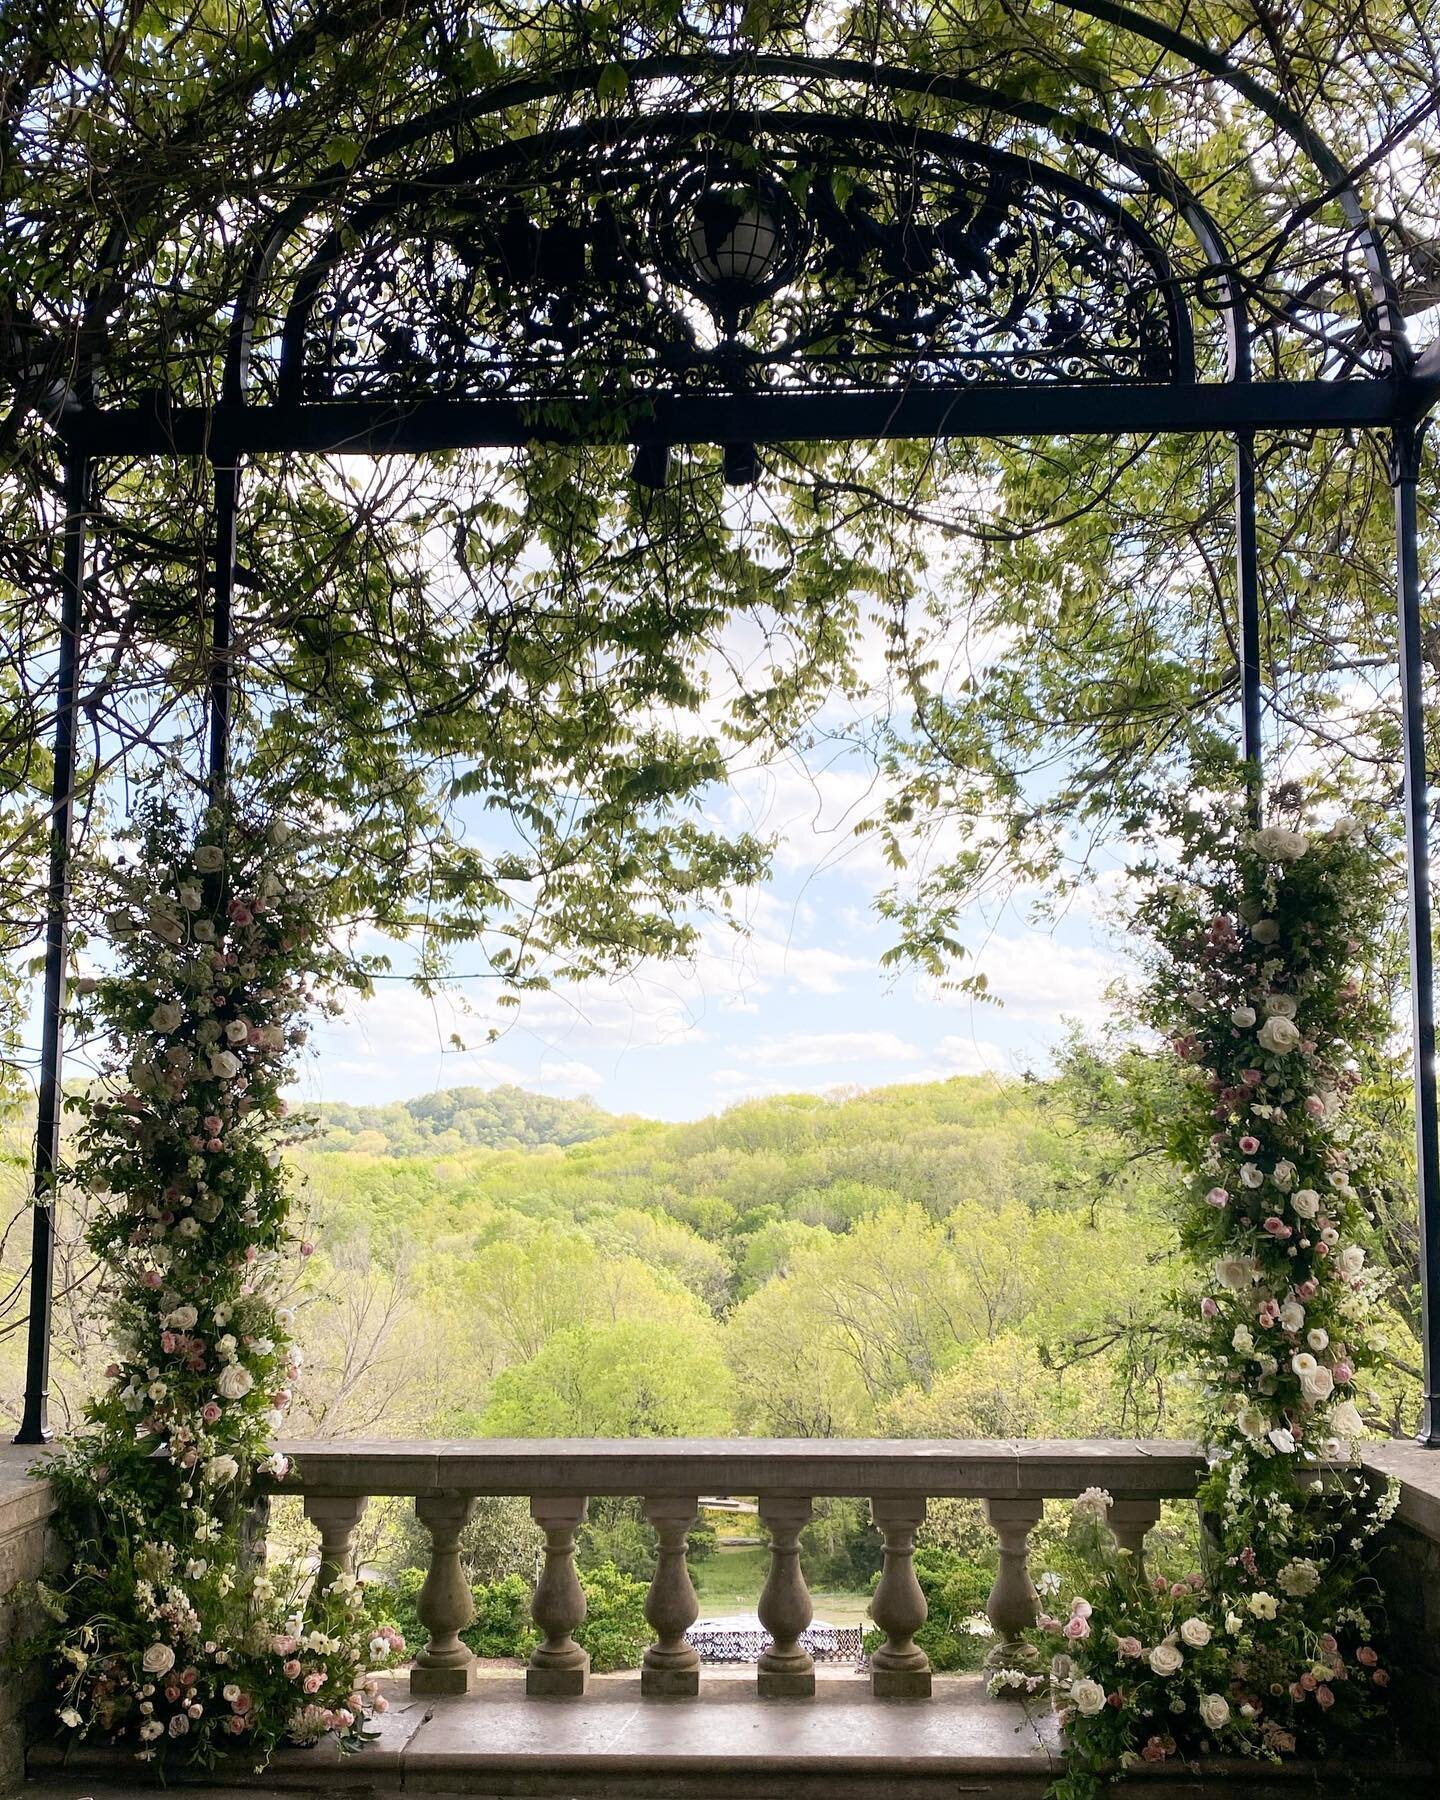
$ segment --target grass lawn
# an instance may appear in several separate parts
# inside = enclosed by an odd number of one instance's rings
[[[720,1551],[693,1566],[691,1572],[703,1617],[720,1617],[754,1613],[768,1568],[768,1550],[759,1546]],[[815,1615],[838,1627],[868,1623],[866,1612],[869,1596],[863,1593],[811,1592]]]

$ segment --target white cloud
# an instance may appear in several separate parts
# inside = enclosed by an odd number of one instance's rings
[[[1031,1019],[1057,1025],[1064,1016],[1096,1022],[1109,1014],[1104,995],[1105,986],[1124,970],[1121,961],[1093,946],[1062,944],[1052,937],[1032,934],[1021,937],[993,936],[976,943],[967,971],[986,974],[990,993],[1002,1003],[1004,1015],[1014,1019]],[[928,982],[919,988],[922,997],[937,1005],[975,1007],[979,1005],[969,993],[950,991]]]
[[[924,1053],[921,1047],[907,1041],[890,1030],[806,1033],[797,1032],[778,1037],[761,1037],[749,1048],[748,1055],[758,1066],[813,1067],[831,1067],[854,1064],[867,1065],[918,1061]]]

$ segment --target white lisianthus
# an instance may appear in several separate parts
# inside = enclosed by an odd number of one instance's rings
[[[1162,1642],[1154,1647],[1150,1652],[1147,1660],[1153,1672],[1163,1677],[1167,1677],[1178,1672],[1183,1665],[1185,1659],[1177,1646],[1168,1642]]]
[[[1291,1020],[1295,1020],[1298,1010],[1297,1001],[1291,996],[1277,991],[1266,994],[1263,1004],[1266,1017],[1279,1017]]]
[[[1248,1005],[1239,1005],[1232,1010],[1230,1016],[1232,1024],[1241,1029],[1249,1029],[1255,1025],[1257,1016],[1254,1008]]]
[[[1274,1054],[1288,1054],[1298,1046],[1302,1037],[1295,1023],[1287,1018],[1275,1016],[1267,1019],[1257,1035],[1260,1047]]]
[[[254,1378],[250,1371],[241,1364],[234,1363],[221,1370],[217,1380],[217,1390],[222,1398],[233,1401],[241,1399],[250,1392],[254,1385]]]
[[[1198,1704],[1198,1709],[1203,1722],[1210,1730],[1219,1730],[1229,1722],[1230,1710],[1227,1700],[1219,1694],[1211,1693],[1202,1696]]]
[[[150,1027],[157,1032],[168,1033],[178,1030],[184,1019],[183,1009],[178,1002],[166,1001],[157,1005],[150,1016]]]
[[[1240,1182],[1245,1187],[1252,1190],[1257,1189],[1263,1185],[1265,1177],[1257,1165],[1247,1162],[1241,1166],[1239,1173]]]
[[[203,894],[201,889],[198,885],[191,883],[181,884],[178,890],[178,897],[181,905],[188,911],[195,911],[203,905]]]
[[[1291,1209],[1300,1217],[1310,1219],[1318,1215],[1320,1200],[1318,1192],[1311,1188],[1302,1188],[1294,1192],[1290,1198]]]
[[[1069,1697],[1079,1713],[1088,1717],[1096,1716],[1105,1708],[1107,1701],[1105,1689],[1093,1679],[1083,1678],[1072,1683]]]
[[[1263,946],[1271,945],[1278,941],[1280,930],[1278,922],[1272,918],[1267,917],[1257,921],[1250,927],[1252,939]]]
[[[196,868],[203,873],[218,873],[224,866],[225,859],[223,850],[219,845],[201,844],[196,847],[194,858]]]
[[[1252,841],[1255,852],[1265,860],[1274,863],[1287,863],[1299,860],[1309,850],[1309,839],[1304,833],[1282,826],[1268,826],[1257,831]]]
[[[1185,1644],[1193,1648],[1202,1648],[1210,1642],[1211,1632],[1209,1624],[1195,1615],[1183,1621],[1179,1628],[1180,1636]]]
[[[146,1649],[142,1658],[142,1666],[146,1672],[153,1674],[165,1674],[174,1666],[176,1659],[174,1649],[162,1642],[156,1642]]]

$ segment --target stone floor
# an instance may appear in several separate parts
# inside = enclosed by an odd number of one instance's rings
[[[414,1701],[399,1687],[376,1744],[346,1759],[329,1746],[281,1753],[262,1775],[237,1766],[204,1789],[207,1800],[270,1800],[313,1791],[370,1800],[411,1792],[476,1800],[882,1800],[1041,1799],[1056,1771],[1058,1734],[1052,1717],[1033,1724],[1017,1706],[990,1700],[977,1677],[938,1677],[930,1701],[875,1701],[863,1676],[828,1670],[812,1701],[757,1699],[751,1676],[707,1675],[699,1700],[644,1700],[635,1675],[598,1678],[581,1700],[527,1700],[518,1673],[489,1676],[466,1697]],[[1145,1795],[1220,1796],[1223,1787],[1241,1786],[1246,1800],[1355,1793],[1348,1772],[1332,1784],[1307,1768],[1276,1774],[1245,1765],[1193,1775],[1186,1770],[1142,1770],[1133,1785]],[[56,1751],[32,1751],[31,1778],[20,1800],[131,1800],[143,1787],[134,1765],[104,1753],[80,1753],[64,1764]],[[1374,1797],[1436,1800],[1434,1775],[1395,1768],[1369,1790]]]

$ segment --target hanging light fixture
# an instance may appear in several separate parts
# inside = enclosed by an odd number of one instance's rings
[[[665,274],[705,304],[727,335],[733,335],[747,314],[795,274],[802,243],[802,221],[783,184],[766,172],[755,173],[709,159],[691,167],[661,195],[657,224]]]

